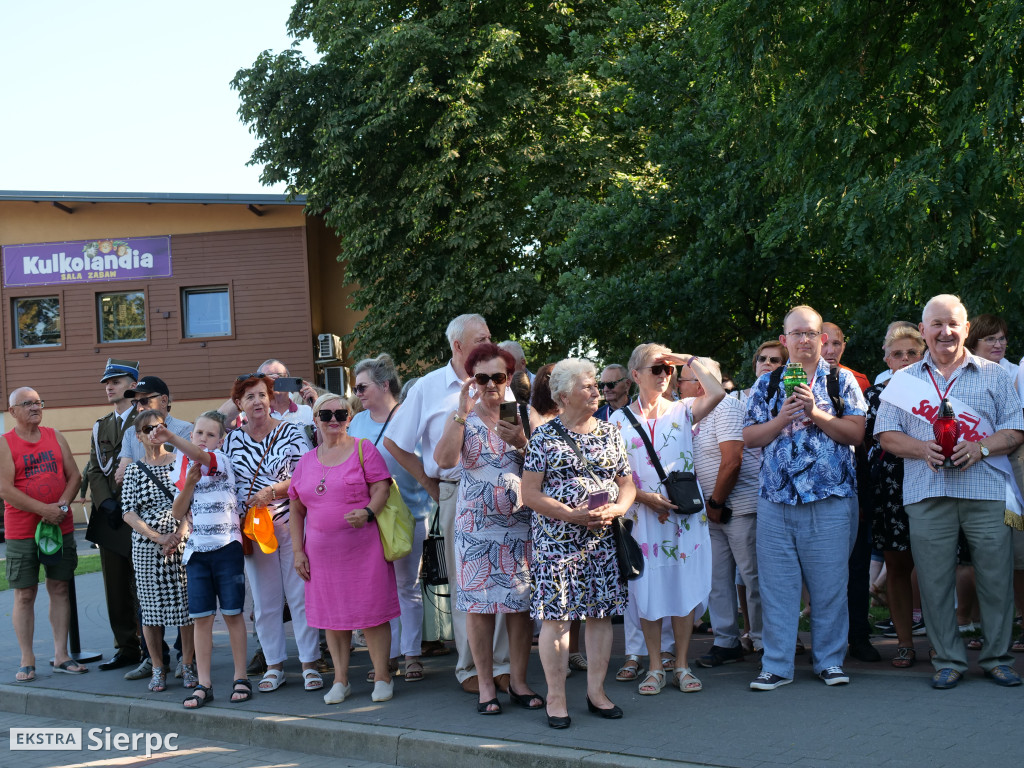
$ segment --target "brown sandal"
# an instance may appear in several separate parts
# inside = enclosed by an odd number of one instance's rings
[[[912,667],[916,660],[916,652],[914,648],[901,646],[896,649],[896,655],[891,661],[892,667],[904,669]]]

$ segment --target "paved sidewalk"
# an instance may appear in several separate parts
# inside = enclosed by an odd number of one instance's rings
[[[572,727],[561,732],[547,728],[543,713],[520,710],[502,696],[504,715],[484,718],[475,713],[475,698],[462,692],[454,680],[454,655],[425,660],[426,678],[417,684],[397,679],[394,700],[380,704],[370,702],[371,685],[363,681],[370,664],[365,649],[352,654],[352,698],[338,706],[326,707],[320,693],[303,692],[295,653],[286,665],[288,685],[238,706],[228,703],[231,675],[226,632],[218,622],[214,663],[215,702],[198,712],[186,712],[180,705],[185,692],[175,680],[165,693],[149,693],[145,681],[125,682],[121,671],[99,672],[94,663],[86,676],[54,675],[47,664],[51,650],[45,590],[40,590],[36,608],[37,680],[29,685],[12,683],[19,658],[10,620],[13,592],[0,592],[0,710],[26,716],[34,723],[52,718],[135,730],[173,732],[195,739],[215,739],[261,750],[275,749],[402,766],[430,768],[586,764],[593,767],[649,764],[651,758],[670,764],[756,768],[857,766],[960,768],[967,763],[996,768],[1020,764],[1019,717],[1024,689],[1000,689],[974,668],[955,691],[933,691],[928,685],[930,665],[920,662],[911,670],[895,670],[885,661],[876,665],[848,661],[851,685],[827,687],[815,678],[805,656],[797,658],[796,682],[772,692],[751,692],[747,685],[757,672],[756,662],[742,662],[710,670],[694,669],[704,682],[704,692],[690,696],[668,687],[657,697],[638,696],[635,684],[615,683],[610,670],[607,691],[626,713],[621,721],[605,721],[585,711],[585,676],[577,671],[568,681]],[[99,573],[77,579],[82,646],[112,653]],[[532,654],[529,679],[539,692],[545,691],[537,653]],[[617,627],[611,670],[622,662],[621,627]],[[874,639],[886,659],[894,653],[895,640]],[[711,638],[694,639],[691,660],[706,651]],[[927,637],[916,638],[918,658],[927,658]],[[0,765],[37,765],[0,758]]]

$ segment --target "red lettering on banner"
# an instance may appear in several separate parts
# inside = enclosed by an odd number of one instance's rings
[[[929,423],[933,423],[938,413],[938,406],[931,405],[927,399],[922,399],[917,407],[913,408],[911,412],[915,415],[919,415],[926,419]]]
[[[972,442],[976,442],[989,436],[988,432],[978,432],[978,427],[981,419],[970,414],[960,414],[958,420],[963,440]],[[917,407],[912,408],[911,412],[924,418],[930,423],[934,423],[938,413],[938,406],[933,405],[926,399],[922,399]]]

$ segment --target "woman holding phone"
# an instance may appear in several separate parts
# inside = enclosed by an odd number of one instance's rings
[[[677,515],[665,492],[643,437],[648,437],[666,476],[675,471],[694,473],[692,430],[726,396],[722,385],[697,358],[674,353],[663,345],[648,343],[635,347],[628,364],[631,378],[638,384],[638,398],[626,408],[613,414],[610,420],[625,438],[636,489],[636,504],[627,515],[634,520],[633,534],[645,556],[645,573],[630,586],[630,612],[638,616],[648,650],[649,670],[637,689],[641,695],[658,695],[668,680],[663,658],[661,634],[663,619],[670,616],[678,656],[673,666],[671,683],[684,692],[699,692],[703,685],[688,667],[687,654],[694,624],[694,610],[708,599],[711,587],[711,543],[707,516],[704,511],[686,516]],[[672,402],[664,398],[676,365],[686,365],[700,383],[705,394]],[[703,489],[706,501],[713,489]]]
[[[530,558],[530,511],[521,505],[520,488],[523,454],[527,443],[523,427],[512,414],[512,423],[501,418],[506,386],[516,364],[511,354],[491,342],[475,346],[465,364],[470,375],[461,388],[458,409],[449,420],[433,455],[439,467],[446,470],[462,462],[462,477],[459,487],[454,538],[457,609],[467,612],[467,634],[479,681],[478,713],[485,715],[501,714],[493,673],[493,643],[496,613],[505,613],[510,655],[509,695],[512,702],[530,710],[544,707],[544,698],[532,692],[525,679],[531,645],[532,627],[528,611],[531,597]]]

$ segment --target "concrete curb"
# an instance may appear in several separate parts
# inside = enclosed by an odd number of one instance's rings
[[[250,747],[283,750],[359,760],[409,768],[544,768],[548,766],[593,768],[707,768],[708,764],[676,761],[494,739],[286,715],[207,708],[200,716],[173,705],[117,696],[97,695],[0,683],[0,711],[110,726],[141,731],[175,732],[191,737],[232,743]]]

